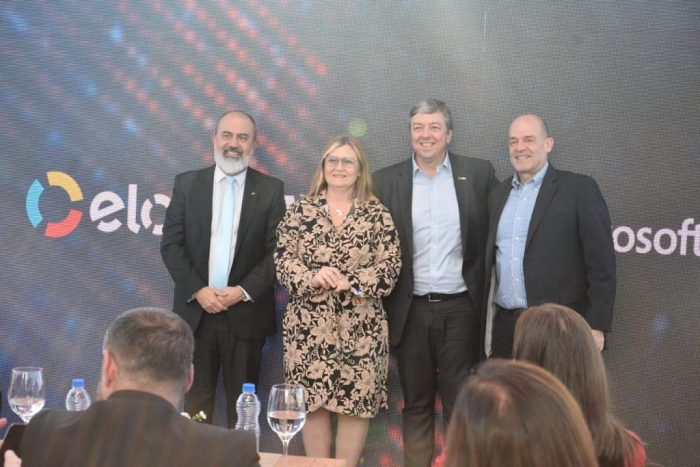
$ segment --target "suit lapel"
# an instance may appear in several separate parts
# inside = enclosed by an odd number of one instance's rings
[[[258,195],[258,185],[259,179],[258,174],[253,168],[249,168],[246,177],[242,205],[236,242],[234,257],[238,256],[239,251],[241,247],[242,241],[249,226],[252,218],[255,212]]]
[[[448,152],[448,156],[450,161],[458,206],[462,246],[462,252],[467,252],[467,247],[469,196],[473,182],[468,171],[463,159],[459,157],[454,156]]]
[[[194,190],[195,204],[201,217],[201,221],[199,223],[200,233],[205,250],[206,257],[209,258],[211,235],[212,211],[213,181],[215,165],[200,172],[198,179],[198,185],[196,190]]]
[[[408,241],[407,250],[412,256],[413,246],[412,213],[413,166],[410,158],[401,168],[399,172],[399,178],[397,186],[397,201],[403,222],[401,223],[404,230],[404,236]]]
[[[489,210],[489,235],[487,241],[487,247],[486,252],[488,261],[491,261],[493,251],[495,250],[495,245],[498,226],[503,210],[512,188],[512,183],[513,177],[510,177],[502,182],[494,188],[494,191],[491,196],[493,203],[493,211]]]
[[[495,195],[496,203],[494,212],[490,216],[490,221],[495,229],[500,219],[503,210],[510,193],[512,189],[512,185],[513,177],[509,177],[502,185],[498,187],[499,192]]]
[[[558,188],[558,172],[550,163],[544,178],[534,207],[528,231],[527,239],[525,247],[526,251],[533,238],[534,234],[543,218],[544,215],[551,201],[554,197]]]

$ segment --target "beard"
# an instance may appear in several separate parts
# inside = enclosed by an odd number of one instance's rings
[[[243,171],[248,167],[253,153],[253,149],[249,154],[245,154],[238,148],[230,147],[221,152],[214,148],[214,158],[217,166],[227,175],[235,175]],[[239,158],[230,158],[225,155],[229,153],[238,154]]]

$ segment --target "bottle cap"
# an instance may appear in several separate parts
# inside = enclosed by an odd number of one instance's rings
[[[72,387],[80,388],[84,388],[85,387],[85,383],[84,379],[73,379],[72,382]]]
[[[255,392],[256,387],[254,383],[244,383],[242,386],[242,391],[245,392]]]

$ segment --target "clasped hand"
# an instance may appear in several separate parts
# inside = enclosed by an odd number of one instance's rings
[[[313,277],[311,282],[314,287],[318,288],[322,288],[339,292],[350,290],[350,284],[348,278],[335,267],[324,266]]]
[[[238,286],[228,286],[220,289],[207,286],[202,288],[196,293],[195,297],[204,310],[213,314],[225,311],[230,307],[244,300],[245,296],[242,288]]]

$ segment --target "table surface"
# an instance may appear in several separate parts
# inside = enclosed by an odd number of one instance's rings
[[[299,456],[294,456],[290,455],[288,458],[288,467],[346,467],[346,463],[344,459],[336,459],[318,458]],[[260,463],[261,467],[284,467],[285,463],[282,454],[272,453],[260,452]]]

